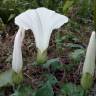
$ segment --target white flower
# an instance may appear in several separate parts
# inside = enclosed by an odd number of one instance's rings
[[[62,15],[59,14],[54,11],[50,10],[46,8],[40,7],[42,8],[32,9],[28,10],[23,13],[20,14],[20,15],[15,18],[15,22],[19,27],[23,27],[25,30],[30,29],[32,30],[35,38],[36,46],[41,52],[42,53],[46,50],[49,44],[49,40],[53,29],[56,29],[62,26],[63,24],[68,22],[68,18],[66,16]]]
[[[83,74],[88,73],[93,76],[94,75],[95,63],[96,49],[96,43],[95,32],[93,31],[91,36],[90,39],[89,44],[87,50],[84,64],[83,69]]]
[[[13,57],[12,60],[12,69],[17,73],[19,73],[22,69],[23,62],[22,59],[22,53],[21,49],[22,43],[25,33],[24,31],[26,31],[24,29],[20,27],[16,35],[14,43]]]
[[[93,81],[95,79],[93,79],[95,68],[95,63],[96,49],[96,45],[95,41],[96,43],[95,32],[93,31],[91,36],[90,39],[86,54],[85,61],[83,67],[83,71],[81,79],[81,86],[86,90],[90,89],[92,87]]]

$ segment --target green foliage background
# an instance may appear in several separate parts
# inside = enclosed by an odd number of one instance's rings
[[[42,7],[46,7],[55,11],[65,14],[67,14],[68,10],[69,10],[71,9],[73,5],[79,3],[77,4],[82,5],[81,10],[79,13],[82,14],[83,12],[84,16],[89,12],[87,12],[90,8],[89,6],[91,5],[90,0],[87,0],[89,2],[85,2],[87,1],[85,0],[0,0],[0,18],[2,18],[2,19],[5,24],[12,19],[17,15],[22,12],[28,9]]]

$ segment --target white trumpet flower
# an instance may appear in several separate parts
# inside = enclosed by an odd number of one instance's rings
[[[68,22],[68,18],[66,16],[62,15],[59,14],[54,11],[48,9],[43,7],[35,9],[30,9],[22,13],[18,16],[15,18],[15,22],[18,26],[22,27],[26,30],[31,29],[33,33],[35,38],[36,46],[38,50],[37,58],[42,59],[41,61],[45,59],[46,55],[45,57],[46,52],[45,52],[48,47],[51,34],[53,29],[56,29],[62,26],[63,24]]]
[[[89,44],[87,50],[84,64],[83,69],[83,74],[88,73],[89,73],[93,76],[94,75],[95,63],[96,49],[96,45],[95,32],[92,32],[92,34],[90,38]]]
[[[95,32],[93,31],[91,36],[90,39],[86,54],[85,61],[83,67],[83,75],[81,80],[81,84],[85,89],[89,89],[91,87],[92,83],[93,79],[92,81],[94,75],[95,65],[96,49],[96,41]]]
[[[24,29],[20,27],[16,35],[14,43],[13,57],[12,62],[12,69],[17,73],[19,73],[22,69],[23,62],[22,59],[22,53],[21,49],[22,43],[25,33],[24,31],[26,31]]]

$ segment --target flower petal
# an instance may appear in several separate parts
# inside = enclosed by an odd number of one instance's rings
[[[25,32],[23,31],[26,31],[22,28],[20,28],[17,33],[15,38],[14,45],[13,55],[12,64],[12,68],[15,72],[19,73],[22,69],[22,63],[23,65],[22,57],[22,53],[21,49],[22,43],[24,36]]]
[[[87,50],[84,64],[83,71],[83,75],[85,73],[89,73],[93,76],[94,75],[95,63],[96,49],[96,43],[95,32],[92,32],[92,34],[90,38],[89,44]]]
[[[38,15],[39,21],[40,23],[41,21],[42,29],[42,34],[38,35],[41,37],[42,41],[43,42],[39,43],[38,47],[40,50],[40,47],[42,51],[43,49],[42,53],[45,49],[46,51],[47,46],[48,47],[51,34],[54,29],[57,29],[63,25],[63,24],[68,22],[68,18],[66,16],[62,15],[59,14],[54,11],[47,9],[43,7],[39,8],[37,8],[36,11]]]
[[[33,32],[35,38],[36,46],[41,52],[42,52],[47,49],[48,45],[49,45],[49,41],[52,31],[53,30],[58,28],[62,26],[63,24],[68,22],[68,18],[65,16],[59,14],[54,11],[48,9],[43,7],[40,8],[27,10],[27,11],[21,14],[15,18],[15,23],[20,26],[27,30],[27,29],[31,29]]]

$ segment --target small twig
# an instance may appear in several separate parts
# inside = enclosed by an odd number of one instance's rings
[[[32,79],[28,74],[24,73],[24,75],[28,77],[28,78],[32,80]]]

